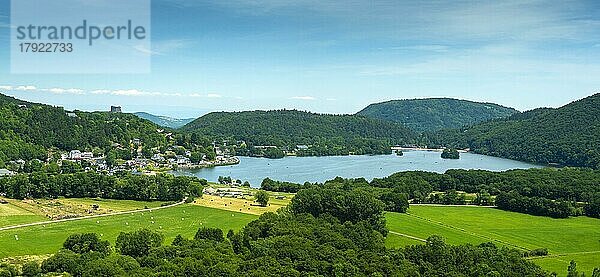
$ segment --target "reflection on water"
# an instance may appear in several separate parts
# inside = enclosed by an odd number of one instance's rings
[[[306,181],[313,182],[323,182],[339,176],[346,178],[363,177],[370,180],[374,178],[384,177],[396,172],[418,170],[442,173],[449,169],[483,169],[493,171],[502,171],[512,169],[520,169],[531,168],[540,166],[517,161],[469,153],[461,153],[460,160],[446,160],[440,158],[440,152],[420,151],[405,151],[404,156],[388,155],[366,156],[300,157],[288,157],[278,160],[259,158],[240,157],[241,163],[238,165],[207,168],[196,170],[182,170],[173,173],[185,175],[193,175],[216,182],[219,176],[230,176],[235,179],[239,179],[250,182],[253,187],[259,187],[263,179],[267,177],[278,180],[302,183]]]

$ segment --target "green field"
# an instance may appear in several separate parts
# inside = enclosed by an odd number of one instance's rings
[[[411,206],[408,214],[386,213],[388,229],[392,231],[424,239],[431,235],[436,234],[443,236],[449,244],[460,244],[469,243],[476,244],[489,241],[495,242],[496,244],[518,248],[523,250],[541,248],[548,248],[551,255],[567,255],[565,256],[552,256],[540,259],[531,259],[548,270],[564,275],[570,260],[574,259],[578,264],[578,270],[591,274],[593,267],[600,267],[600,220],[586,217],[579,217],[564,219],[555,219],[508,212],[490,208],[465,207]],[[389,234],[386,242],[388,246],[397,247],[421,242],[396,235]]]
[[[6,199],[9,204],[0,204],[0,227],[4,227],[35,222],[50,221],[51,218],[44,216],[50,214],[72,214],[77,213],[83,216],[119,212],[159,207],[165,202],[158,201],[150,202],[127,200],[119,200],[83,198],[62,198],[48,200],[42,199],[25,201],[10,199]],[[89,209],[93,205],[100,207],[91,214],[84,212]]]
[[[0,204],[0,227],[16,225],[46,220],[45,216],[38,215],[32,212],[20,207],[14,205],[10,203],[8,204]]]
[[[140,212],[132,214],[96,218],[34,226],[4,231],[0,231],[0,258],[25,255],[39,255],[53,253],[60,249],[67,236],[74,233],[93,232],[97,233],[114,244],[115,239],[121,231],[133,231],[142,228],[146,228],[159,231],[164,234],[168,244],[176,235],[181,234],[189,238],[193,237],[198,228],[203,226],[220,228],[226,231],[230,229],[237,230],[258,217],[256,215],[244,214],[187,204],[180,206],[148,212]]]

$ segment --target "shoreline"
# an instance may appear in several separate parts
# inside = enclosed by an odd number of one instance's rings
[[[392,147],[392,151],[396,150],[407,151],[419,151],[438,152],[442,152],[446,149],[442,148],[420,148],[402,147]],[[467,149],[468,150],[457,149],[458,152],[461,153],[468,153],[471,151]]]

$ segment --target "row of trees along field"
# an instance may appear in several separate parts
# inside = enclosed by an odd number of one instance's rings
[[[166,245],[161,234],[148,230],[142,230],[119,234],[114,247],[95,234],[74,234],[65,241],[63,249],[39,265],[31,262],[25,268],[33,272],[56,273],[67,272],[74,276],[113,276],[117,275],[138,276],[551,276],[537,265],[522,258],[524,254],[517,250],[497,247],[492,243],[456,246],[448,245],[439,237],[430,237],[425,244],[398,249],[390,249],[385,246],[384,239],[387,234],[383,212],[384,204],[368,191],[351,187],[339,188],[328,187],[303,189],[294,197],[288,209],[277,214],[266,213],[237,232],[229,230],[225,236],[221,229],[201,228],[193,238],[176,237],[171,244]]]
[[[136,175],[125,173],[118,176],[105,175],[92,172],[82,172],[70,174],[50,174],[43,172],[35,172],[30,174],[21,174],[11,177],[0,178],[0,194],[13,199],[36,198],[56,198],[60,196],[71,198],[97,197],[110,199],[133,200],[150,201],[154,200],[167,201],[178,201],[187,196],[199,196],[202,192],[202,187],[206,185],[206,181],[195,177],[175,176],[168,174],[158,174],[154,176]]]
[[[373,195],[384,204],[384,210],[394,212],[406,212],[409,206],[407,194],[397,190],[388,188],[378,188],[371,186],[365,178],[346,179],[338,177],[322,184],[305,182],[305,184],[297,184],[289,182],[276,181],[268,178],[265,178],[261,184],[261,190],[294,193],[301,191],[302,189],[315,188],[340,189],[352,189],[360,193],[368,193]],[[331,199],[327,201],[335,202],[335,199]]]
[[[400,172],[384,178],[376,178],[369,182],[363,179],[356,179],[351,181],[338,178],[325,183],[340,183],[363,187],[372,187],[378,195],[388,194],[393,195],[405,194],[414,203],[465,204],[467,200],[456,191],[477,194],[473,203],[479,205],[494,205],[492,196],[496,196],[497,208],[531,214],[558,217],[578,216],[583,214],[593,217],[600,218],[600,170],[570,168],[558,169],[545,168],[545,169],[512,170],[504,172],[495,172],[480,170],[449,170],[444,174],[416,171]],[[265,179],[262,184],[262,188],[266,190],[284,192],[296,192],[304,188],[314,187],[320,184],[296,184]]]

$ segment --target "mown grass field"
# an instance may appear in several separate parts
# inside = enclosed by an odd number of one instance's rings
[[[0,227],[16,225],[46,220],[46,218],[31,211],[22,208],[12,204],[11,202],[7,204],[0,204]]]
[[[9,204],[0,204],[0,227],[3,227],[35,222],[48,221],[52,219],[48,216],[55,216],[71,214],[76,214],[79,216],[86,216],[136,210],[147,208],[153,208],[161,206],[164,202],[157,201],[151,202],[124,200],[117,200],[89,198],[83,198],[79,199],[71,198],[61,198],[48,200],[47,199],[25,200],[4,199]],[[98,209],[92,209],[92,205],[97,205]]]
[[[600,220],[586,217],[579,217],[564,219],[554,219],[546,217],[539,217],[503,211],[491,208],[463,207],[411,206],[408,214],[386,213],[388,229],[392,231],[424,239],[431,235],[436,234],[445,237],[447,243],[454,244],[463,244],[467,243],[476,244],[491,241],[497,244],[522,249],[548,248],[550,255],[565,255],[563,256],[552,256],[531,260],[550,271],[555,271],[561,276],[566,275],[566,270],[571,258],[577,262],[579,271],[590,275],[594,267],[600,267]],[[421,242],[396,235],[389,234],[386,242],[389,246],[398,247]]]
[[[279,209],[288,205],[293,195],[287,193],[285,199],[275,199],[275,194],[271,192],[268,207],[262,207],[254,202],[254,197],[248,196],[245,198],[232,198],[209,195],[203,195],[203,197],[195,199],[194,204],[202,206],[231,211],[234,211],[249,214],[260,215],[266,212],[275,212]]]
[[[96,218],[65,222],[0,231],[0,258],[25,255],[40,255],[53,253],[60,249],[67,236],[74,233],[94,232],[102,235],[104,239],[114,242],[121,231],[132,231],[144,228],[159,231],[165,235],[166,243],[170,243],[175,236],[179,234],[189,238],[193,237],[198,228],[203,226],[222,228],[226,233],[228,229],[238,230],[259,216],[222,210],[194,205],[186,204],[170,208],[148,212],[140,212],[132,214]]]

